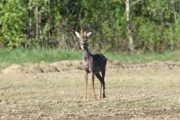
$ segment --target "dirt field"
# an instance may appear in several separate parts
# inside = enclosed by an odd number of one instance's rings
[[[81,67],[80,61],[62,61],[50,64],[43,62],[37,64],[27,63],[23,65],[14,65],[10,66],[6,69],[2,69],[0,75],[0,119],[33,119],[73,119],[82,120],[89,119],[112,120],[122,119],[141,120],[153,120],[151,119],[159,120],[163,119],[170,120],[175,119],[180,119],[180,63],[175,63],[170,61],[162,62],[155,61],[151,63],[143,64],[121,64],[116,61],[109,61],[107,67],[105,80],[106,84],[106,99],[94,100],[91,84],[91,77],[89,74],[88,99],[83,101],[84,83],[85,83],[83,71]],[[98,98],[100,84],[96,77],[95,80],[96,94]]]

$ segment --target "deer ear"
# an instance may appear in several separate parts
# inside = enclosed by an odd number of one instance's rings
[[[90,37],[92,33],[93,32],[88,32],[87,35],[87,37]]]
[[[78,32],[76,30],[75,32],[76,35],[79,39],[80,36]]]

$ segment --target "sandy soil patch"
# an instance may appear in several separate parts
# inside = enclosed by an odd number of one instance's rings
[[[106,84],[106,98],[97,101],[93,100],[93,96],[91,84],[91,77],[89,74],[88,96],[88,100],[82,100],[84,88],[84,75],[81,66],[81,61],[75,60],[77,61],[61,61],[53,63],[48,63],[42,62],[39,64],[35,64],[27,63],[23,65],[13,65],[3,69],[0,75],[0,119],[67,119],[74,119],[81,120],[88,119],[113,120],[120,119],[145,120],[180,119],[180,69],[179,64],[171,61],[162,62],[156,61],[144,64],[123,64],[116,61],[108,61],[105,80]],[[95,82],[96,94],[98,98],[100,84],[96,77]]]

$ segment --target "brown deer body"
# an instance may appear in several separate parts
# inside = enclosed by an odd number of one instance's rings
[[[85,71],[85,84],[84,99],[87,99],[87,87],[88,77],[88,73],[92,73],[92,86],[94,97],[95,100],[96,98],[94,86],[94,75],[99,79],[100,83],[100,90],[99,99],[101,99],[101,90],[103,85],[103,98],[105,98],[105,83],[104,79],[105,75],[106,65],[107,60],[105,56],[101,54],[97,54],[93,55],[89,52],[88,47],[87,40],[90,36],[93,33],[91,32],[90,32],[86,34],[86,32],[85,31],[83,35],[83,32],[79,33],[75,31],[76,36],[78,37],[80,41],[80,45],[82,50],[83,59],[82,64],[82,66]],[[100,74],[101,71],[102,77]]]

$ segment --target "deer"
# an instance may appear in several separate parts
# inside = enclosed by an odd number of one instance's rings
[[[92,87],[95,101],[97,99],[96,97],[94,85],[94,76],[95,76],[99,79],[100,83],[100,88],[99,99],[101,99],[101,95],[102,85],[103,87],[103,98],[105,98],[105,80],[104,82],[106,68],[107,58],[102,54],[96,54],[94,55],[89,52],[88,48],[88,44],[87,42],[89,37],[91,36],[92,32],[87,32],[89,33],[84,32],[84,34],[82,30],[81,31],[79,34],[76,30],[75,33],[76,35],[79,39],[80,45],[82,52],[82,68],[84,69],[85,73],[85,86],[84,95],[83,99],[87,99],[87,91],[88,77],[88,73],[92,73]],[[100,74],[101,72],[101,76]]]

